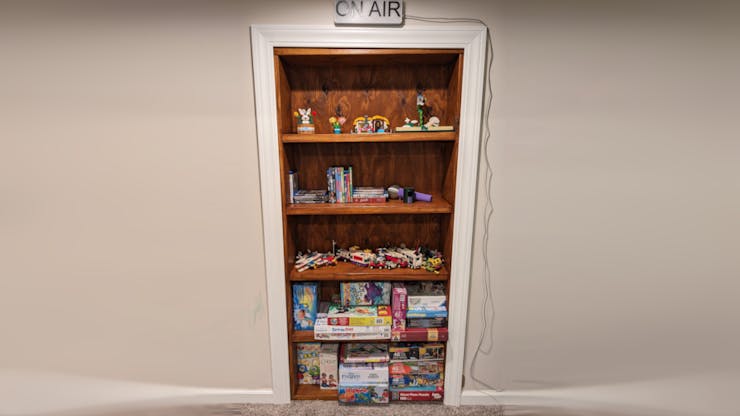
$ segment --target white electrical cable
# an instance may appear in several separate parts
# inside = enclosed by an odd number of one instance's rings
[[[482,146],[484,152],[486,201],[483,217],[484,221],[484,232],[482,238],[482,251],[484,266],[484,273],[483,277],[484,287],[483,303],[482,307],[483,313],[483,325],[474,355],[471,361],[470,376],[474,381],[492,391],[499,392],[504,391],[489,384],[475,376],[476,361],[481,352],[487,355],[491,355],[493,351],[493,324],[495,316],[495,312],[492,289],[492,274],[488,257],[489,232],[492,224],[494,210],[492,189],[493,183],[493,176],[492,165],[489,155],[489,145],[491,136],[490,121],[492,109],[492,77],[493,51],[491,30],[486,23],[479,19],[471,18],[452,18],[413,16],[407,14],[406,19],[432,23],[478,23],[484,25],[487,29],[487,43],[486,48],[487,52],[486,63],[487,84],[484,114],[484,130]],[[484,350],[483,346],[489,325],[489,318],[491,327],[490,336],[490,345]],[[495,397],[488,395],[495,401]]]

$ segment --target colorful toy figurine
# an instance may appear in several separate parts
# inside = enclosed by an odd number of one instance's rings
[[[296,117],[297,129],[297,134],[311,134],[315,132],[314,119],[316,112],[311,110],[311,108],[303,109],[299,108],[297,112],[294,112],[294,117]]]
[[[334,134],[341,134],[341,126],[346,122],[346,118],[342,116],[336,117],[333,116],[329,118],[329,121],[332,126]]]
[[[352,132],[355,133],[365,134],[370,133],[384,133],[388,131],[389,127],[389,120],[383,116],[377,115],[370,117],[366,115],[365,116],[357,117],[353,122],[353,127]]]
[[[423,119],[424,107],[426,103],[426,100],[421,90],[420,89],[417,93],[417,101],[416,99],[417,110],[419,117],[419,124],[423,124]]]

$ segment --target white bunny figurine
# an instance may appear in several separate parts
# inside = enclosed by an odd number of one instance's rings
[[[306,109],[300,109],[298,110],[301,116],[301,120],[302,124],[310,124],[311,107]]]

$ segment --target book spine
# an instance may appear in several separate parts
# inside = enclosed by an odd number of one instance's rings
[[[348,195],[349,197],[348,202],[353,202],[353,193],[354,189],[353,184],[353,179],[352,166],[349,166],[348,170],[349,174],[348,173],[349,179],[349,184]]]

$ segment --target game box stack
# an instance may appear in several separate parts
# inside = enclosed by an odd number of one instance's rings
[[[341,345],[339,368],[339,380],[338,397],[340,404],[388,404],[390,399],[388,363],[389,359],[388,344],[362,343],[349,343]]]
[[[391,285],[387,282],[341,282],[340,287],[340,302],[329,305],[325,313],[319,314],[314,327],[314,338],[322,340],[386,340],[391,338],[391,326],[392,320],[390,307]]]
[[[444,284],[432,282],[420,282],[418,283],[394,284],[392,291],[392,298],[391,313],[393,318],[391,336],[391,341],[446,341],[448,336],[447,327],[447,319],[446,298]]]
[[[402,401],[435,401],[442,400],[444,396],[444,368],[445,348],[443,343],[410,343],[408,344],[394,344],[389,349],[389,381],[392,399]]]

